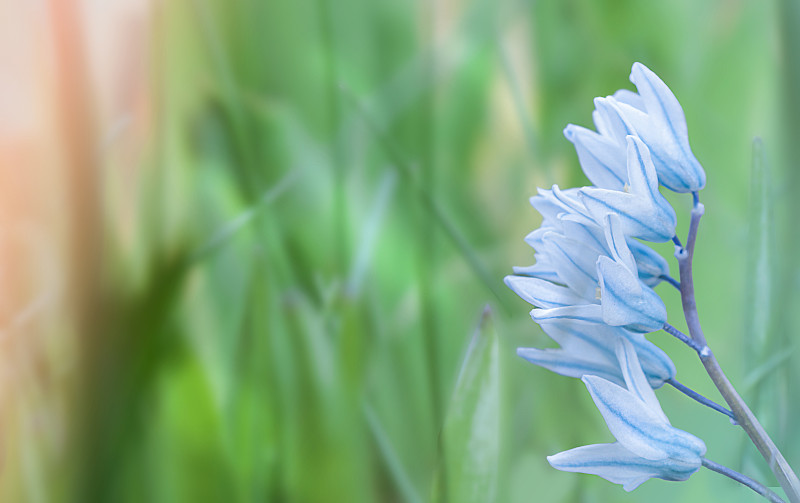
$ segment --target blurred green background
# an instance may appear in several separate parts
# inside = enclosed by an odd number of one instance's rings
[[[63,502],[423,502],[759,501],[758,496],[705,469],[683,484],[652,480],[630,494],[598,477],[557,472],[546,463],[545,455],[612,438],[580,381],[553,375],[516,357],[515,347],[552,345],[528,315],[530,307],[504,288],[502,277],[534,257],[522,238],[540,222],[527,200],[540,187],[585,185],[574,151],[561,132],[568,122],[591,127],[592,98],[626,87],[632,62],[643,61],[671,87],[685,109],[693,150],[707,171],[706,205],[695,261],[698,302],[705,332],[723,367],[796,469],[800,467],[796,338],[798,319],[797,217],[800,213],[797,125],[800,107],[800,7],[796,1],[525,1],[203,0],[102,2],[98,0],[22,7],[3,1],[4,23],[34,22],[39,70],[9,73],[44,118],[26,148],[38,154],[57,144],[53,158],[0,154],[7,193],[21,191],[15,171],[37,162],[29,194],[54,194],[54,210],[36,221],[59,268],[42,279],[21,279],[39,289],[52,275],[62,285],[32,327],[4,332],[2,501]],[[776,485],[743,432],[669,388],[657,393],[673,424],[706,440],[708,457]],[[648,337],[674,357],[679,380],[719,401],[694,354],[664,333]],[[673,325],[683,327],[678,294],[660,285]],[[670,195],[685,235],[690,198]]]

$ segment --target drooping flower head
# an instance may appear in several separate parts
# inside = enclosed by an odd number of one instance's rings
[[[574,144],[584,172],[594,185],[600,188],[620,190],[625,183],[625,138],[629,135],[637,136],[648,146],[660,183],[669,189],[678,192],[697,192],[705,186],[706,175],[689,146],[687,126],[683,110],[672,92],[657,75],[640,63],[634,63],[629,79],[636,85],[638,93],[623,89],[608,97],[596,99],[593,119],[597,132],[571,124],[564,129],[565,136]]]
[[[649,287],[639,280],[636,263],[624,237],[620,218],[614,213],[607,213],[604,219],[604,247],[597,247],[574,238],[581,226],[573,227],[571,222],[566,222],[563,234],[552,230],[544,233],[537,248],[546,258],[544,264],[551,269],[540,268],[538,272],[544,277],[552,280],[528,276],[509,276],[505,278],[506,284],[526,301],[538,308],[530,312],[534,320],[540,322],[555,319],[570,319],[622,327],[637,332],[650,332],[661,329],[666,321],[666,310],[659,296]]]
[[[619,339],[625,339],[633,345],[641,363],[643,371],[650,386],[658,389],[668,380],[674,378],[676,371],[675,366],[667,355],[654,344],[647,340],[644,335],[621,328],[602,324],[588,323],[567,319],[552,319],[547,321],[541,321],[540,326],[549,337],[560,345],[558,349],[518,348],[517,354],[530,362],[554,372],[565,376],[581,378],[586,375],[595,375],[617,384],[624,385],[624,378],[616,354],[616,344]]]
[[[616,353],[625,384],[624,388],[602,377],[587,375],[582,378],[607,425],[617,442],[609,444],[597,444],[579,447],[547,457],[549,462],[555,469],[598,475],[614,483],[622,484],[625,491],[631,491],[650,478],[658,478],[675,481],[686,480],[702,466],[702,457],[706,451],[705,443],[695,436],[671,426],[643,372],[633,345],[627,339],[619,339],[616,346]]]
[[[696,192],[705,186],[705,174],[689,148],[684,114],[673,94],[653,72],[636,62],[630,76],[639,93],[622,90],[609,97],[595,99],[594,121],[597,131],[569,124],[563,133],[574,144],[582,169],[593,186],[562,190],[556,185],[531,199],[531,203],[543,216],[542,225],[525,238],[535,250],[535,265],[514,268],[515,275],[505,277],[505,283],[523,299],[534,306],[531,316],[560,348],[518,348],[518,354],[532,363],[557,373],[582,379],[617,442],[579,447],[547,458],[556,469],[596,474],[631,490],[649,478],[684,481],[702,465],[705,446],[701,440],[671,426],[652,391],[667,382],[674,383],[675,368],[668,356],[643,335],[666,327],[666,307],[653,288],[664,279],[676,287],[680,284],[670,277],[667,261],[642,241],[664,242],[675,238],[676,214],[659,189],[659,184],[678,192]]]

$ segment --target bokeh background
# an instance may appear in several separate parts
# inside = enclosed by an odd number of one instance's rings
[[[612,439],[581,382],[548,373],[515,357],[515,347],[551,344],[528,316],[529,307],[501,284],[513,265],[530,265],[534,254],[521,239],[540,222],[527,200],[538,187],[585,185],[574,151],[560,132],[568,122],[590,126],[593,99],[627,86],[631,63],[641,60],[667,81],[685,108],[693,150],[707,171],[706,206],[695,261],[698,301],[707,336],[721,363],[795,467],[800,467],[798,362],[798,218],[800,214],[800,4],[794,0],[643,1],[458,0],[410,1],[322,0],[0,0],[0,502],[443,502],[760,501],[756,495],[711,472],[701,471],[682,484],[652,479],[631,494],[596,477],[554,471],[544,456],[579,445]],[[742,431],[668,388],[657,393],[673,424],[706,440],[709,458],[776,485]],[[693,354],[664,333],[650,335],[677,363],[679,380],[719,400]],[[673,325],[683,326],[677,293],[661,285]],[[690,200],[670,195],[685,233]]]

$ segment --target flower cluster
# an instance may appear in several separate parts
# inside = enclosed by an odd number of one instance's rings
[[[653,288],[664,280],[674,283],[665,259],[641,241],[666,242],[675,237],[676,213],[658,189],[660,185],[676,192],[698,192],[705,184],[705,173],[689,148],[685,118],[678,101],[666,85],[645,66],[635,62],[630,77],[638,92],[619,90],[612,96],[596,99],[593,118],[597,131],[570,124],[564,130],[565,137],[574,144],[582,169],[593,185],[584,188],[540,190],[530,201],[543,217],[542,225],[525,238],[535,251],[535,265],[515,268],[515,275],[505,277],[506,284],[533,307],[530,315],[561,348],[557,349],[519,348],[518,354],[531,362],[562,375],[582,378],[618,443],[579,447],[547,458],[555,469],[597,474],[630,490],[652,477],[683,481],[699,468],[706,447],[700,439],[671,427],[652,391],[675,376],[675,367],[667,355],[645,338],[645,334],[664,328],[667,318],[665,305]]]

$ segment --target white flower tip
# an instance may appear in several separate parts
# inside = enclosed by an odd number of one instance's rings
[[[598,109],[602,108],[609,99],[614,99],[609,96],[610,97],[596,97],[593,99],[593,103],[597,109]]]
[[[635,84],[637,79],[637,75],[647,76],[647,74],[654,74],[650,69],[640,62],[636,62],[632,65],[630,77],[630,81]]]
[[[594,375],[586,374],[581,377],[582,382],[586,385],[590,392],[596,387],[596,382],[604,380],[603,378]]]

